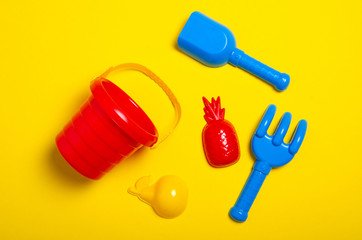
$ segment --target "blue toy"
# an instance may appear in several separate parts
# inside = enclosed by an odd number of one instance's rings
[[[232,33],[229,29],[201,13],[199,12],[193,12],[185,25],[178,38],[178,45],[181,50],[195,59],[208,66],[213,67],[220,67],[230,62],[233,65],[241,68],[268,82],[281,92],[288,87],[290,80],[289,75],[277,71],[271,68],[247,55],[242,51],[236,48],[236,42]]]
[[[266,177],[273,167],[279,167],[284,165],[291,161],[296,153],[297,153],[303,141],[307,128],[307,122],[304,120],[299,121],[298,125],[290,144],[283,143],[283,140],[289,127],[291,120],[291,114],[288,112],[284,114],[273,136],[268,136],[267,131],[276,111],[276,105],[270,105],[264,115],[252,139],[252,150],[257,160],[254,165],[252,172],[247,181],[234,207],[232,207],[229,213],[232,219],[239,222],[243,222],[247,219],[249,210],[255,199]]]

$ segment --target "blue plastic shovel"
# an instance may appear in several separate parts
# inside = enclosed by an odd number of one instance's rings
[[[178,38],[178,45],[180,49],[193,58],[210,67],[220,67],[230,62],[233,65],[239,67],[264,80],[274,86],[277,90],[282,91],[288,87],[290,80],[289,74],[279,72],[258,61],[247,55],[242,51],[236,48],[236,41],[231,31],[224,26],[199,12],[193,12],[185,25]]]
[[[247,181],[235,205],[230,210],[229,214],[232,219],[238,222],[243,222],[247,219],[249,211],[266,177],[273,167],[280,167],[290,162],[298,151],[304,139],[307,128],[307,122],[304,120],[299,121],[298,126],[290,143],[286,144],[283,140],[289,127],[291,120],[291,114],[288,112],[284,114],[273,136],[268,136],[267,131],[274,116],[276,111],[276,105],[270,105],[264,115],[252,139],[252,150],[257,160],[254,165],[252,172]]]

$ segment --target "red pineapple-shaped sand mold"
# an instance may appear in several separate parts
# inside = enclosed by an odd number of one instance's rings
[[[211,100],[211,104],[204,96],[203,101],[205,106],[204,109],[205,114],[204,117],[207,123],[203,130],[202,135],[203,146],[206,158],[209,164],[214,167],[226,167],[232,165],[237,162],[240,156],[240,152],[238,138],[235,129],[232,124],[228,121],[224,119],[225,115],[225,108],[221,109],[220,98],[219,96],[216,101],[213,97]]]

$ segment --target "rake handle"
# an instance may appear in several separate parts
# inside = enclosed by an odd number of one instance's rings
[[[229,60],[232,65],[239,67],[260,78],[266,81],[275,87],[277,90],[282,91],[286,89],[289,85],[290,79],[289,75],[285,73],[281,73],[278,71],[249,56],[239,49],[235,49],[232,53]]]
[[[271,167],[264,162],[257,161],[254,165],[252,172],[249,177],[245,185],[234,206],[230,209],[229,214],[232,219],[238,222],[245,222],[248,216],[248,213],[258,193],[266,177],[270,171]]]

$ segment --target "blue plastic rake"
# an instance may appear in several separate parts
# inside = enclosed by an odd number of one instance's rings
[[[303,141],[307,128],[307,122],[304,120],[299,121],[298,126],[290,143],[288,144],[284,143],[283,140],[289,127],[291,120],[291,114],[288,112],[284,114],[273,136],[268,136],[267,131],[274,116],[276,111],[276,105],[270,105],[266,111],[252,139],[252,150],[257,160],[254,165],[252,172],[247,181],[235,205],[230,210],[229,214],[232,219],[239,222],[243,222],[247,219],[249,211],[266,177],[272,168],[282,166],[290,162],[298,151]]]

